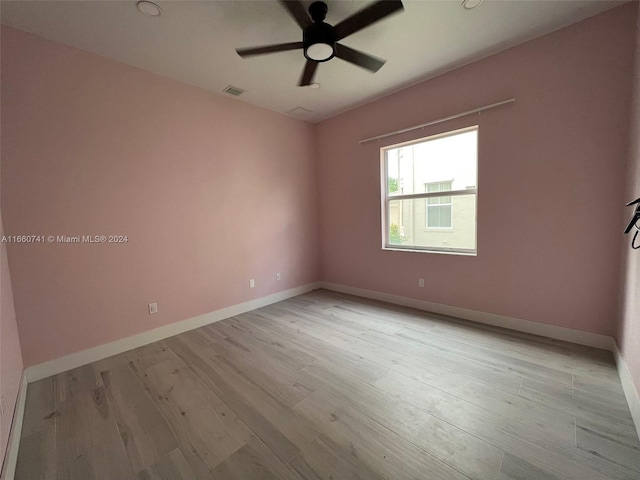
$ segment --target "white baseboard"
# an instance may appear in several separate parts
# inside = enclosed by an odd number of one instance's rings
[[[640,438],[640,396],[631,376],[628,366],[619,349],[617,343],[614,343],[614,349],[613,351],[619,375],[622,385],[639,438]]]
[[[157,341],[237,315],[311,291],[320,287],[318,282],[308,284],[283,291],[214,311],[118,340],[36,365],[26,368],[26,377],[28,382],[32,382],[75,368]]]
[[[582,345],[613,351],[615,341],[612,337],[546,324],[484,312],[395,295],[327,282],[320,282],[320,288],[381,301],[463,319],[522,332],[570,342]]]
[[[20,439],[21,437],[27,390],[27,378],[26,371],[23,371],[21,382],[18,392],[10,434],[1,474],[1,480],[14,480]]]

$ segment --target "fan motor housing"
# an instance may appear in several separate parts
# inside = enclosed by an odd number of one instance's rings
[[[324,62],[329,60],[335,56],[335,47],[337,39],[334,27],[324,22],[314,22],[303,30],[303,42],[304,54],[307,59],[318,62]],[[325,59],[319,60],[312,58],[307,55],[307,49],[315,44],[325,44],[331,47],[333,51],[331,55]]]

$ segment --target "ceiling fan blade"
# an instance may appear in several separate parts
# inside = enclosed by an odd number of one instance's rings
[[[259,47],[255,47],[247,48],[236,49],[236,51],[240,57],[244,57],[256,55],[272,53],[292,50],[299,49],[303,48],[303,42],[289,42],[291,43],[276,44]]]
[[[339,23],[335,27],[335,31],[337,35],[337,41],[360,30],[365,28],[374,23],[395,12],[404,8],[401,0],[382,0],[376,2],[369,6],[357,12]]]
[[[336,52],[335,56],[344,60],[373,72],[377,71],[384,65],[386,61],[372,56],[338,43],[336,46]]]
[[[281,5],[285,8],[294,19],[300,27],[302,29],[310,25],[312,21],[307,11],[301,2],[297,0],[280,0]]]
[[[306,64],[299,82],[298,86],[306,86],[310,85],[313,81],[318,64],[318,62],[307,60]]]

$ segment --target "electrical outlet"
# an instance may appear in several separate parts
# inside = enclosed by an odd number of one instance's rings
[[[418,281],[418,286],[422,288],[423,286],[424,288],[424,280],[423,278],[419,278]]]
[[[149,314],[154,314],[158,313],[158,306],[156,302],[148,304]]]
[[[250,278],[249,283],[250,288],[254,288],[255,286],[255,279],[251,279]]]
[[[276,280],[279,281],[281,280],[281,273],[277,272],[279,273],[276,273]]]

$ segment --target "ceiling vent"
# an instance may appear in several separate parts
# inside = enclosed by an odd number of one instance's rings
[[[312,115],[313,111],[308,109],[303,108],[298,106],[299,107],[297,107],[286,112],[287,114],[298,117],[308,117],[311,113]]]
[[[246,91],[242,89],[234,86],[233,85],[229,85],[222,91],[225,93],[235,96],[239,96]]]

